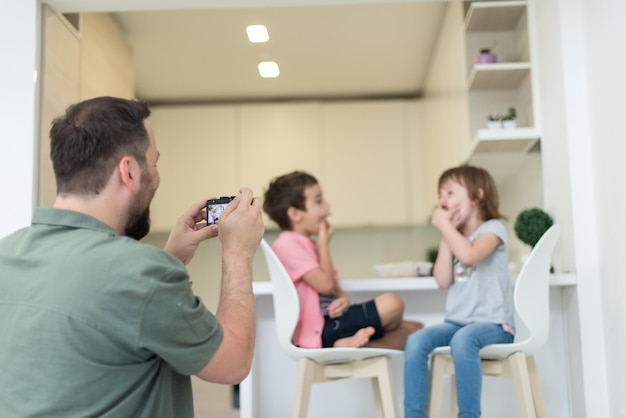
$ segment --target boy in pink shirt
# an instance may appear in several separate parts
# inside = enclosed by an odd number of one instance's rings
[[[403,349],[406,336],[423,325],[418,322],[407,322],[402,319],[404,307],[402,299],[393,293],[384,293],[372,300],[358,304],[351,304],[347,294],[341,289],[337,272],[333,265],[329,250],[329,243],[334,231],[327,218],[330,214],[330,204],[323,199],[321,188],[315,177],[303,172],[296,171],[279,177],[272,181],[264,197],[264,210],[283,230],[272,246],[274,251],[293,280],[300,300],[300,316],[293,338],[294,344],[304,348],[337,347],[384,346]],[[386,334],[394,337],[379,341],[383,344],[371,344]],[[317,240],[311,239],[316,234]]]

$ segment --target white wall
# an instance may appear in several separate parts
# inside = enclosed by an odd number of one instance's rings
[[[582,7],[584,51],[588,86],[590,132],[592,140],[592,164],[594,168],[593,184],[595,195],[590,197],[596,201],[599,252],[599,260],[602,304],[604,311],[604,327],[606,334],[606,355],[608,379],[608,393],[611,407],[610,417],[626,417],[626,358],[626,311],[624,301],[626,294],[626,284],[623,267],[626,254],[626,191],[623,159],[626,155],[626,135],[623,127],[626,116],[626,106],[624,102],[626,95],[626,26],[623,21],[626,14],[626,2],[619,0],[583,0]]]
[[[527,155],[523,160],[516,175],[498,182],[498,190],[501,204],[500,207],[501,213],[507,217],[507,229],[509,236],[509,259],[512,272],[518,272],[530,251],[530,247],[517,238],[514,231],[514,225],[517,215],[523,210],[532,207],[543,207],[542,166],[540,153]],[[564,270],[556,270],[560,273]]]
[[[574,381],[573,403],[584,404],[585,413],[578,412],[577,417],[620,417],[626,414],[624,391],[626,384],[626,362],[623,356],[626,346],[624,297],[626,293],[621,266],[625,254],[624,237],[626,226],[623,216],[626,206],[623,192],[623,175],[620,171],[621,160],[625,150],[621,122],[625,115],[623,101],[626,85],[624,74],[626,63],[623,46],[626,39],[626,30],[621,19],[626,11],[626,3],[614,0],[537,0],[536,5],[544,132],[556,140],[543,153],[545,169],[550,170],[544,177],[546,196],[553,210],[566,216],[571,211],[572,229],[565,239],[572,239],[578,280],[576,302],[580,325],[580,350],[571,343],[570,355],[580,355],[584,383],[579,394],[578,382]]]
[[[37,130],[35,126],[37,111],[36,88],[33,73],[37,67],[38,55],[37,39],[39,27],[39,11],[35,1],[22,1],[3,4],[3,10],[0,14],[0,50],[2,54],[0,69],[0,124],[2,131],[0,138],[0,192],[2,196],[2,207],[0,211],[0,237],[29,224],[35,197],[34,179],[37,178],[35,171],[36,152],[35,141]]]

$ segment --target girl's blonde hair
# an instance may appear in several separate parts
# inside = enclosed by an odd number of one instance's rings
[[[495,182],[489,172],[480,167],[468,165],[463,165],[446,170],[441,174],[438,184],[438,193],[446,182],[450,180],[457,182],[465,187],[471,200],[478,201],[479,207],[483,220],[496,219],[506,219],[506,217],[499,212],[499,200],[497,188]],[[481,197],[479,190],[483,192]]]

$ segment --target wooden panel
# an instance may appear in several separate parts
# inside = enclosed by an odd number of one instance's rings
[[[122,32],[108,13],[87,13],[81,15],[80,31],[82,35],[81,46],[81,100],[99,96],[107,95],[129,99],[134,97],[134,68],[132,48]]]
[[[49,132],[51,123],[54,118],[61,115],[69,105],[79,100],[79,75],[80,47],[77,33],[65,19],[44,5],[43,14],[43,32],[41,85],[42,83],[40,149],[38,205],[51,206],[55,200],[56,192],[56,184],[50,158]]]

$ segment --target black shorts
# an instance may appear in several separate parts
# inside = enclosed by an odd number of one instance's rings
[[[325,322],[322,334],[322,347],[332,347],[336,340],[352,336],[360,329],[371,326],[375,329],[375,334],[369,339],[374,340],[380,338],[384,335],[384,332],[374,299],[366,302],[351,305],[345,313],[340,318],[335,318],[325,317]]]

